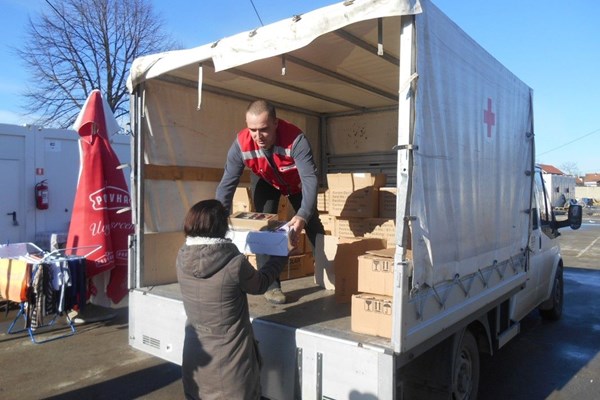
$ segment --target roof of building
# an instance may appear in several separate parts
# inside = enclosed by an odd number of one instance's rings
[[[584,178],[584,182],[600,182],[600,173],[586,173]]]
[[[558,175],[565,175],[562,171],[555,167],[551,165],[543,164],[538,164],[544,173]]]

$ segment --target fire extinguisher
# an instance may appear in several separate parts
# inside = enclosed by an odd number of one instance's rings
[[[35,185],[35,191],[36,207],[41,210],[48,209],[49,205],[49,190],[46,179]]]

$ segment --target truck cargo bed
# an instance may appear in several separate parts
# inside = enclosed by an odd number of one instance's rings
[[[282,288],[287,297],[287,303],[282,305],[275,305],[267,302],[262,295],[248,295],[251,318],[264,320],[287,326],[294,329],[302,329],[319,334],[335,337],[339,339],[386,348],[392,348],[389,339],[351,332],[350,303],[342,304],[336,302],[333,291],[324,289],[315,284],[313,275],[307,277],[283,281]],[[182,297],[177,283],[142,289],[146,293],[181,301]]]

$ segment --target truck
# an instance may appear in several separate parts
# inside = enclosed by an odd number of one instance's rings
[[[385,310],[390,326],[390,337],[353,331],[351,304],[335,301],[337,289],[324,288],[316,277],[324,273],[318,262],[314,266],[315,275],[281,282],[291,301],[283,305],[268,305],[261,296],[249,296],[251,319],[263,360],[261,382],[265,399],[435,398],[475,399],[478,391],[480,354],[493,354],[519,333],[521,319],[538,308],[542,318],[553,320],[561,317],[563,300],[563,264],[557,239],[559,227],[579,227],[582,208],[573,206],[564,220],[555,219],[540,171],[534,163],[533,91],[457,26],[429,0],[357,0],[338,3],[197,47],[140,57],[132,64],[128,82],[131,98],[132,157],[131,190],[134,233],[130,238],[129,271],[129,343],[134,349],[180,364],[186,318],[175,272],[176,253],[184,241],[182,221],[187,210],[197,201],[214,197],[229,147],[243,125],[247,103],[261,97],[276,105],[278,116],[299,126],[310,140],[324,190],[332,173],[385,174],[386,188],[394,192],[394,239],[387,243],[393,254],[393,293]],[[333,266],[335,273],[352,267],[340,263]]]

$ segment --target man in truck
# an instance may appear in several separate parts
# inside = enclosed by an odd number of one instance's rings
[[[228,152],[223,176],[216,190],[216,196],[230,213],[233,196],[245,166],[251,170],[251,189],[254,206],[257,212],[277,214],[281,195],[287,196],[296,213],[288,223],[292,245],[296,244],[303,228],[314,249],[317,234],[324,234],[324,229],[319,217],[316,207],[318,184],[317,173],[310,144],[301,129],[290,123],[277,117],[275,107],[266,100],[259,99],[250,103],[246,111],[246,127],[238,133]],[[286,297],[281,288],[281,284],[278,279],[269,288],[264,296],[270,303],[281,304],[286,303]],[[256,255],[259,270],[269,258],[265,255]]]

